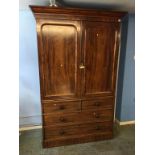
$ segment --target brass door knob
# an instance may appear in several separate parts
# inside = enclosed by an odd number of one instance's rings
[[[84,69],[85,67],[83,63],[81,63],[79,67],[80,69]]]

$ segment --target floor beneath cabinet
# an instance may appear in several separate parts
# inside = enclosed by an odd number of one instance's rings
[[[80,144],[72,145],[57,147],[45,149],[42,148],[41,141],[41,129],[25,131],[21,132],[21,134],[19,138],[19,149],[20,155],[134,155],[135,153],[135,126],[133,125],[127,125],[125,126],[115,126],[114,133],[114,138],[110,140],[106,140],[102,141],[94,142]]]

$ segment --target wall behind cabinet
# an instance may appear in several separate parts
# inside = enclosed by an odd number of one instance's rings
[[[41,122],[41,113],[40,100],[39,81],[39,77],[37,53],[37,46],[36,29],[34,17],[30,11],[20,11],[19,16],[19,77],[19,116],[19,120],[20,126],[27,125],[31,125],[40,124]]]
[[[116,111],[116,118],[121,121],[130,121],[135,119],[135,62],[134,58],[135,52],[135,16],[134,14],[130,14],[123,22],[122,29],[122,41],[120,59],[119,71],[118,82],[117,94]]]

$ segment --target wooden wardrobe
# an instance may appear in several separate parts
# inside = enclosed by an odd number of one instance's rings
[[[124,12],[109,12],[101,10],[57,7],[39,6],[30,6],[36,20],[36,24],[38,44],[39,70],[40,76],[40,87],[41,95],[43,135],[43,147],[50,147],[77,143],[81,143],[106,139],[109,139],[113,137],[113,125],[115,101],[115,96],[117,73],[120,38],[120,33],[121,19],[127,14]]]

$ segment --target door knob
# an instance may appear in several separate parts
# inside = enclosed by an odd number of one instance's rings
[[[85,67],[83,63],[81,63],[79,67],[80,69],[84,69]]]

